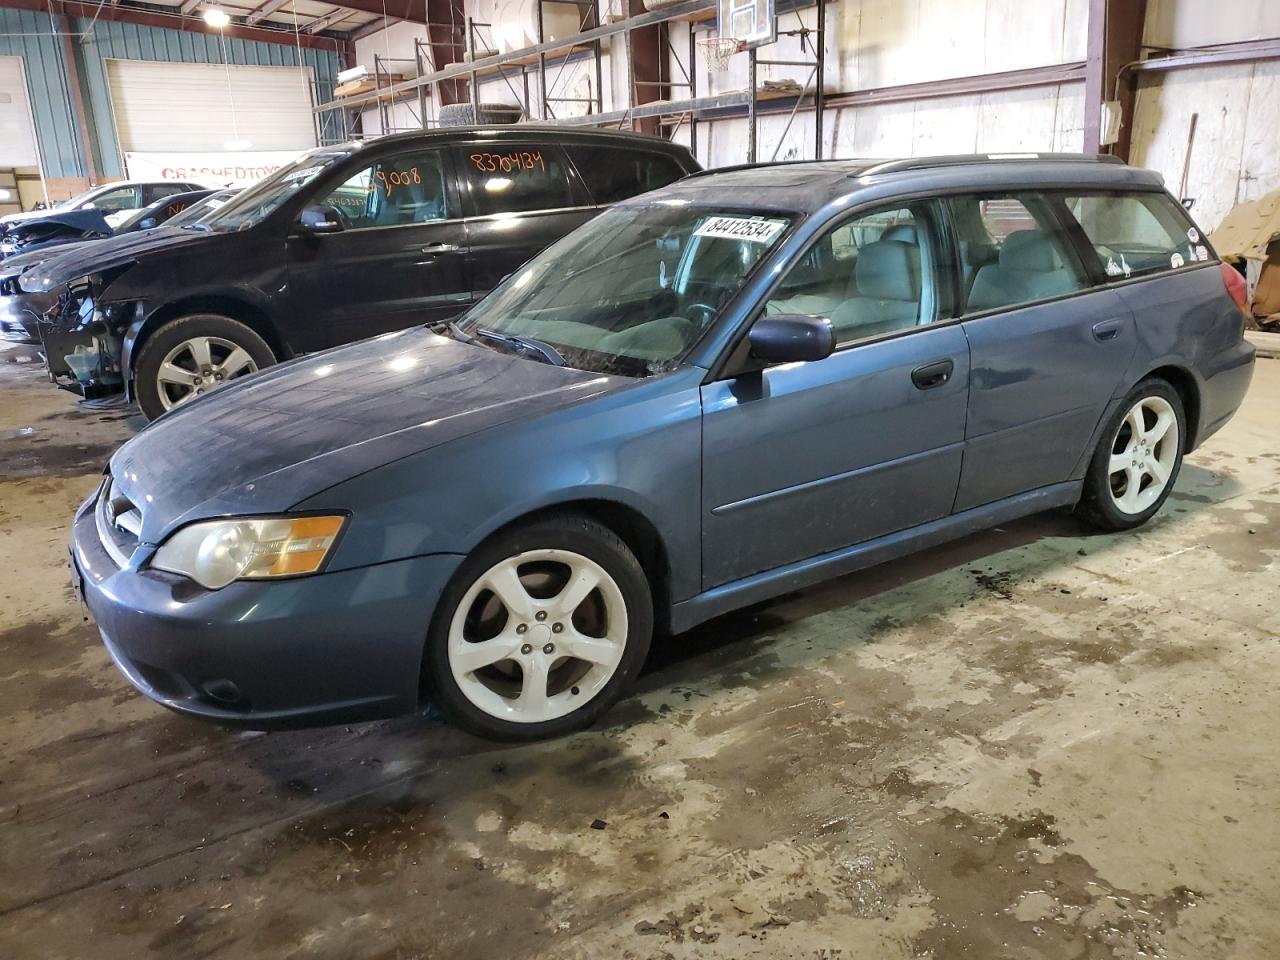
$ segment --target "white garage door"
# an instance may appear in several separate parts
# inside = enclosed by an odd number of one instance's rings
[[[228,68],[221,64],[192,64],[110,59],[107,64],[112,103],[120,148],[123,152],[190,152],[223,151],[232,140],[247,141],[252,151],[304,149],[317,146],[312,111],[311,68],[246,66],[231,65],[228,85]]]
[[[39,165],[29,106],[22,58],[0,55],[0,168],[33,167]]]

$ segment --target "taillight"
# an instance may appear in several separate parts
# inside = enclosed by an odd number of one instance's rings
[[[1245,280],[1237,270],[1226,262],[1221,262],[1220,267],[1226,290],[1241,311],[1247,315],[1248,311],[1247,298],[1247,285]]]

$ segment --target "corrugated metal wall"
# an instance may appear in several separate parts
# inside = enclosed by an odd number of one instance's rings
[[[73,20],[73,31],[88,31],[87,36],[72,38],[80,57],[80,70],[96,163],[102,177],[120,177],[123,173],[110,104],[105,62],[109,58],[210,63],[222,63],[217,34],[201,31],[189,32],[100,20],[89,29],[89,20]],[[71,106],[61,38],[50,35],[55,28],[46,14],[0,8],[0,53],[24,57],[32,111],[46,177],[84,177],[88,175]],[[331,99],[339,62],[337,52],[230,38],[225,41],[227,58],[232,64],[286,66],[309,66],[317,85],[317,102]],[[320,131],[322,144],[340,139],[336,115],[326,114],[327,126]]]
[[[46,13],[0,8],[0,54],[16,56],[23,58],[34,125],[43,166],[48,177],[87,177],[69,95],[61,38],[52,35],[55,27]]]

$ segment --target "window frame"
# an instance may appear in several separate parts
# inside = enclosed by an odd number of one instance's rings
[[[1055,195],[1059,215],[1071,224],[1073,236],[1080,248],[1079,254],[1095,277],[1095,286],[1109,288],[1142,282],[1174,274],[1188,273],[1192,270],[1220,264],[1221,260],[1206,234],[1192,219],[1186,209],[1165,190],[1157,188],[1080,186],[1076,187],[1057,187],[1042,192]],[[1165,266],[1138,276],[1109,276],[1095,246],[1066,203],[1066,198],[1073,196],[1103,196],[1128,197],[1146,195],[1166,198],[1186,228],[1195,228],[1200,236],[1199,243],[1204,245],[1209,254],[1209,260],[1189,262],[1182,267]]]
[[[958,260],[943,199],[935,192],[875,200],[824,221],[805,244],[778,266],[774,279],[751,307],[731,343],[705,382],[735,379],[750,368],[748,338],[751,328],[765,316],[768,302],[787,276],[815,246],[835,231],[855,221],[883,211],[910,209],[926,228],[936,248],[934,268],[935,319],[927,324],[919,324],[836,345],[830,356],[961,322],[956,298],[959,288],[954,265]]]
[[[295,223],[302,211],[310,206],[323,204],[341,186],[367,168],[393,163],[398,159],[411,156],[420,156],[426,152],[433,152],[441,156],[441,169],[445,192],[446,212],[453,211],[455,215],[436,220],[398,224],[355,226],[345,227],[337,236],[379,230],[393,230],[432,227],[463,221],[451,156],[445,145],[428,145],[389,153],[373,159],[361,157],[362,162],[334,173],[334,179],[325,181],[302,204],[292,219]]]
[[[87,199],[75,209],[94,209],[104,213],[104,216],[119,213],[125,211],[142,209],[141,201],[143,197],[142,185],[134,183],[114,185]],[[99,205],[100,200],[115,193],[120,193],[130,189],[133,193],[133,204],[129,206],[117,207],[104,210]]]
[[[472,179],[457,157],[480,146],[493,150],[519,150],[524,145],[536,142],[536,136],[526,136],[507,140],[486,140],[448,143],[444,148],[449,154],[455,169],[455,187],[461,203],[459,211],[463,220],[479,221],[516,216],[529,216],[595,207],[590,192],[582,181],[570,158],[559,141],[551,141],[538,147],[539,151],[555,151],[564,171],[570,202],[569,206],[539,207],[523,210],[482,213],[475,199]]]
[[[1086,256],[1080,245],[1082,229],[1069,214],[1061,197],[1052,195],[1060,192],[1058,188],[1046,189],[1032,186],[998,190],[955,189],[938,195],[951,239],[953,260],[951,264],[957,317],[963,321],[1002,314],[1032,306],[1056,302],[1087,293],[1099,287],[1098,276],[1100,265],[1095,265],[1096,253]],[[951,211],[951,201],[960,198],[972,197],[979,200],[1005,198],[1017,199],[1035,218],[1035,211],[1020,199],[1031,195],[1043,202],[1050,218],[1064,240],[1065,254],[1075,259],[1075,263],[1084,279],[1084,284],[1079,288],[1056,295],[973,311],[968,310],[968,291],[962,287],[963,265],[960,259],[960,239],[956,223]]]

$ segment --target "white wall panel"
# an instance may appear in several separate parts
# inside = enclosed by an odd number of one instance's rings
[[[1149,0],[1143,42],[1149,46],[1179,48],[1276,37],[1280,35],[1280,3],[1275,0]]]
[[[23,61],[20,57],[0,56],[0,167],[33,167],[39,164],[28,97]]]
[[[1277,148],[1276,130],[1280,128],[1280,63],[1272,61],[1255,64],[1234,64],[1186,69],[1143,81],[1136,99],[1131,162],[1162,172],[1172,192],[1177,192],[1187,150],[1188,133],[1192,114],[1198,114],[1196,134],[1191,153],[1186,195],[1195,199],[1193,213],[1202,226],[1211,231],[1237,202],[1258,198],[1280,187],[1280,152]]]

